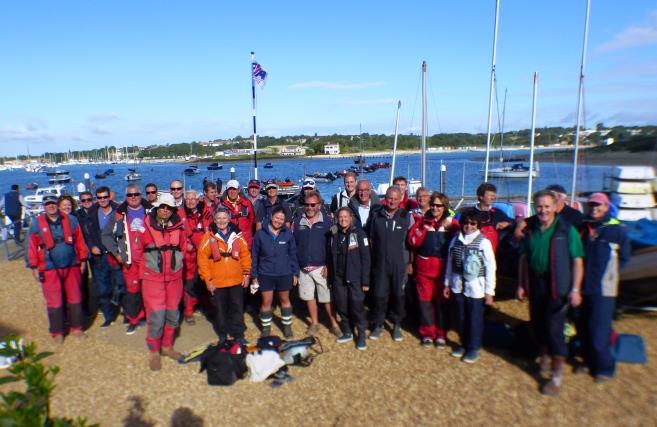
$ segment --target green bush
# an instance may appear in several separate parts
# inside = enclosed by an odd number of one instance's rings
[[[13,382],[23,381],[26,386],[25,392],[13,391],[0,393],[0,426],[5,427],[13,426],[28,427],[34,426],[73,427],[97,426],[97,424],[89,425],[84,418],[79,417],[74,420],[63,418],[51,418],[50,413],[50,396],[55,387],[54,380],[59,371],[58,366],[46,366],[40,361],[54,353],[48,352],[36,353],[36,346],[33,342],[23,346],[18,337],[9,337],[4,340],[4,348],[0,348],[0,355],[17,359],[8,369],[9,374],[0,378],[0,385]]]

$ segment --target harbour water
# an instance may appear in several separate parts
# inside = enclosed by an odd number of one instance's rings
[[[138,183],[142,186],[152,181],[162,190],[168,190],[170,181],[176,178],[184,181],[186,189],[201,190],[204,177],[214,180],[220,179],[225,183],[230,177],[230,168],[235,167],[237,179],[244,186],[253,176],[252,162],[225,160],[222,170],[207,171],[208,162],[196,163],[202,173],[192,176],[184,176],[183,171],[190,163],[146,163],[137,165],[121,164],[111,164],[68,165],[61,168],[70,172],[72,182],[66,185],[70,193],[75,193],[78,182],[84,182],[84,174],[88,172],[95,186],[105,185],[110,187],[120,198],[127,183],[124,178],[129,169],[135,168],[143,177]],[[432,190],[440,190],[440,171],[441,161],[446,167],[446,192],[453,200],[462,195],[474,195],[476,188],[483,180],[483,152],[442,152],[427,154],[427,170],[429,185]],[[355,165],[352,157],[339,158],[301,158],[270,160],[274,168],[264,170],[264,162],[259,162],[259,179],[276,178],[282,180],[288,178],[298,184],[306,172],[334,172]],[[534,180],[534,190],[556,183],[571,189],[572,165],[567,163],[545,160],[540,163],[540,177]],[[4,194],[12,184],[19,184],[22,194],[32,193],[24,189],[26,184],[35,182],[41,187],[49,186],[45,172],[35,173],[18,170],[0,172],[0,190]],[[587,165],[584,160],[579,167],[577,191],[596,191],[602,189],[605,177],[610,171],[610,167],[603,165]],[[420,154],[397,155],[396,174],[415,179],[420,179]],[[527,194],[527,179],[496,179],[491,181],[498,187],[499,196]],[[391,169],[379,169],[374,172],[360,175],[372,182],[375,189],[378,184],[388,182]],[[318,183],[318,188],[325,198],[338,191],[343,184],[340,178],[330,183]],[[94,175],[103,172],[109,168],[114,169],[115,174],[104,179],[94,179]],[[391,156],[367,157],[368,162],[391,162]],[[526,150],[504,152],[506,157],[527,156]],[[494,161],[490,167],[498,165]]]

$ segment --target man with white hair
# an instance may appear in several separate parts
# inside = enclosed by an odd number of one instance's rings
[[[354,215],[354,225],[366,231],[367,232],[372,211],[381,204],[378,195],[373,192],[371,184],[368,180],[362,179],[357,182],[356,189],[356,195],[351,200],[348,206],[352,211]]]

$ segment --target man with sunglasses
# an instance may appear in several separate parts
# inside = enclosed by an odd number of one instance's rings
[[[612,326],[621,268],[630,260],[631,250],[625,226],[609,215],[609,197],[603,193],[595,193],[589,196],[587,204],[588,213],[582,234],[586,261],[582,289],[582,306],[578,328],[578,333],[582,340],[584,361],[588,365],[590,373],[599,384],[613,378],[615,374],[615,360],[611,352]]]
[[[180,207],[184,205],[184,185],[182,181],[176,179],[171,181],[170,186],[170,192],[174,199],[175,207]]]
[[[158,188],[156,184],[152,183],[148,183],[144,188],[145,196],[146,201],[150,203],[152,205],[157,200],[158,196]]]
[[[314,191],[305,192],[304,203],[304,212],[295,219],[292,228],[297,248],[297,258],[300,266],[299,287],[299,295],[302,300],[306,301],[311,320],[307,331],[307,335],[313,335],[318,332],[319,323],[318,318],[318,302],[324,306],[331,325],[331,331],[338,337],[342,335],[331,304],[330,292],[327,282],[327,256],[326,252],[329,233],[333,222],[327,213],[321,212],[322,201],[318,192]],[[315,299],[315,293],[317,293],[317,301]]]
[[[264,224],[266,224],[270,221],[273,210],[279,207],[284,210],[286,217],[285,226],[289,228],[291,220],[291,212],[289,204],[278,195],[278,185],[274,182],[268,182],[265,186],[265,190],[266,194],[265,197],[258,201],[255,207],[255,212],[256,230],[260,230]]]
[[[564,335],[564,328],[569,305],[576,308],[581,304],[581,287],[583,275],[583,260],[584,252],[579,234],[575,228],[557,214],[557,203],[554,194],[546,189],[534,194],[533,198],[537,219],[527,231],[527,235],[521,243],[519,264],[517,298],[522,300],[528,295],[530,300],[530,315],[535,337],[540,347],[540,360],[539,367],[542,375],[551,375],[551,379],[542,385],[541,392],[547,395],[557,395],[560,389],[568,350]]]
[[[123,277],[126,287],[126,293],[122,300],[123,312],[128,323],[126,334],[131,335],[135,333],[141,321],[144,317],[143,304],[141,292],[141,282],[139,268],[143,255],[139,241],[144,230],[144,223],[145,217],[152,207],[150,203],[143,199],[138,184],[131,184],[126,187],[125,200],[116,210],[114,215],[108,222],[102,233],[102,243],[121,265]]]
[[[121,298],[125,288],[120,262],[107,250],[102,241],[102,231],[114,217],[117,205],[110,200],[110,189],[104,185],[96,189],[96,204],[90,209],[86,218],[87,236],[87,244],[90,250],[92,275],[96,286],[99,307],[105,318],[100,328],[107,328],[112,324],[118,313],[117,307],[121,302]]]
[[[93,207],[93,194],[88,191],[84,191],[79,194],[79,202],[80,207],[76,210],[74,214],[78,220],[83,234],[85,243],[89,248],[89,237],[90,233],[89,228],[89,214]],[[89,273],[90,268],[86,268],[82,275],[82,303],[84,315],[90,319],[95,314],[98,308],[94,289],[92,289],[92,280],[90,280]],[[88,267],[93,257],[89,252],[89,257],[86,262]]]
[[[81,305],[81,274],[86,268],[87,250],[78,221],[75,217],[59,212],[57,205],[57,196],[47,194],[43,199],[44,213],[32,221],[29,232],[28,253],[28,265],[32,270],[34,278],[41,284],[46,302],[49,324],[49,330],[55,343],[62,344],[67,323],[72,335],[83,339],[83,315]]]
[[[312,178],[305,178],[302,183],[302,187],[300,193],[292,198],[289,202],[292,207],[292,222],[303,215],[305,211],[305,201],[306,195],[312,192],[317,192],[319,195],[319,190],[317,190],[315,180]],[[321,213],[325,216],[329,216],[329,211],[322,202],[320,206]]]

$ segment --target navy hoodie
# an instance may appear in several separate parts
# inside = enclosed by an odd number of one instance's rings
[[[251,276],[256,277],[263,275],[272,276],[299,275],[299,266],[296,251],[296,245],[294,237],[291,231],[284,225],[277,236],[272,233],[270,229],[270,224],[266,223],[254,236],[252,250],[252,265]]]

